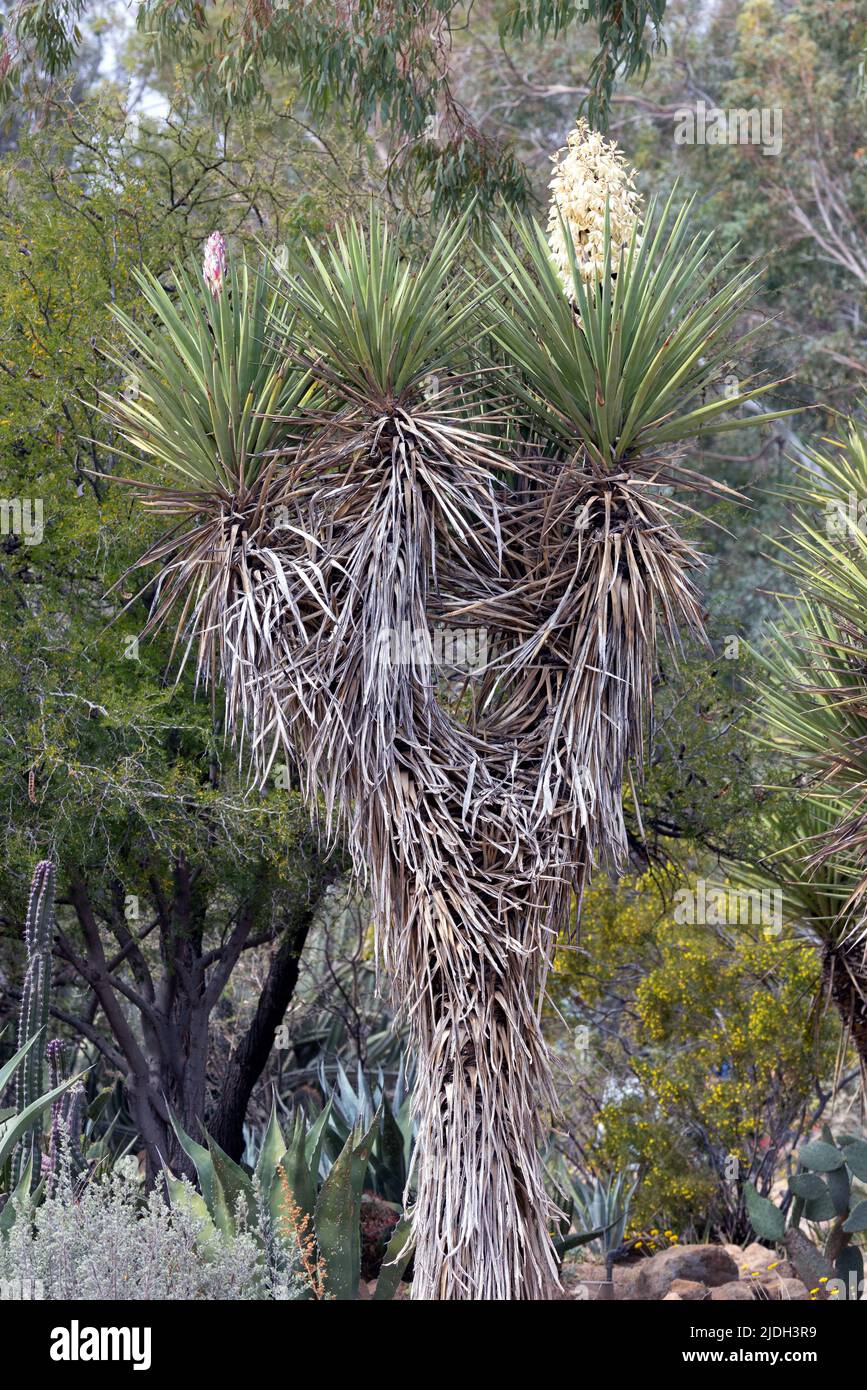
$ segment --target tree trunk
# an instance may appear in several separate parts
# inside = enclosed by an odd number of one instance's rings
[[[414,1300],[534,1301],[555,1299],[560,1283],[546,1220],[554,1214],[546,1190],[546,1177],[540,1149],[543,1137],[542,1115],[555,1106],[548,1055],[536,1005],[535,976],[504,922],[501,945],[492,935],[488,953],[494,964],[468,958],[466,973],[458,982],[438,973],[442,984],[427,1008],[422,998],[412,1027],[419,1060],[414,1101],[419,1123],[416,1207],[426,1218],[415,1223]]]
[[[849,1032],[863,1071],[867,1076],[867,942],[856,943],[847,944],[843,943],[834,946],[825,946],[823,953],[823,984],[828,996],[832,999],[838,1010],[844,1026]]]
[[[271,962],[265,984],[249,1027],[231,1053],[218,1100],[209,1113],[208,1130],[223,1150],[238,1162],[243,1151],[243,1126],[250,1097],[267,1063],[274,1041],[274,1035],[292,998],[297,983],[301,955],[321,898],[319,894],[297,904],[285,928],[282,940]]]
[[[84,1019],[71,1019],[125,1077],[130,1112],[144,1149],[147,1184],[152,1187],[166,1166],[176,1175],[196,1179],[196,1168],[178,1140],[172,1119],[197,1143],[204,1143],[211,1016],[241,954],[256,943],[255,922],[268,890],[261,872],[239,905],[231,929],[218,948],[206,950],[209,901],[201,877],[180,854],[172,866],[172,893],[166,897],[155,875],[148,884],[157,909],[160,972],[155,975],[124,920],[122,888],[107,923],[120,949],[109,961],[84,872],[72,877],[68,900],[76,911],[85,945],[83,954],[62,932],[57,933],[61,955],[93,990],[111,1035],[110,1041]],[[300,857],[301,891],[293,902],[252,1021],[230,1057],[220,1102],[208,1120],[215,1139],[233,1158],[240,1158],[243,1145],[243,1124],[249,1097],[267,1062],[277,1027],[290,1001],[297,982],[300,956],[325,885],[336,877],[341,867],[338,855],[325,864],[315,848],[306,847]],[[132,979],[118,971],[119,964],[128,964]]]

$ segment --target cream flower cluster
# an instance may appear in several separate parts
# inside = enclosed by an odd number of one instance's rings
[[[552,192],[548,223],[548,237],[554,261],[568,298],[575,298],[564,224],[572,238],[578,270],[585,284],[597,284],[603,276],[606,199],[609,210],[612,266],[616,267],[621,249],[629,246],[636,223],[640,222],[642,199],[633,186],[634,170],[628,169],[614,142],[607,141],[581,119],[568,137],[568,148],[554,156],[555,170],[549,186]]]
[[[226,243],[222,235],[218,230],[209,235],[205,243],[203,258],[203,276],[214,298],[219,298],[225,282],[227,267]]]

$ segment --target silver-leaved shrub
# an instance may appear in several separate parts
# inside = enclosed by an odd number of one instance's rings
[[[0,1286],[13,1298],[15,1288],[25,1290],[23,1296],[57,1300],[296,1300],[308,1296],[308,1288],[293,1259],[276,1254],[270,1241],[246,1227],[238,1212],[235,1236],[225,1236],[197,1212],[193,1200],[168,1206],[157,1190],[145,1196],[135,1168],[123,1163],[112,1172],[90,1180],[80,1191],[66,1184],[34,1209],[20,1209],[11,1228],[0,1240]]]

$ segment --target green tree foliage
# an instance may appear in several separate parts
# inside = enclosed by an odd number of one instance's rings
[[[337,111],[361,139],[372,133],[389,144],[391,173],[422,181],[437,214],[464,206],[470,199],[526,198],[524,173],[506,145],[484,134],[450,91],[452,37],[470,24],[472,14],[454,0],[363,0],[337,7],[322,0],[229,0],[213,5],[204,0],[141,0],[135,23],[146,40],[148,66],[180,64],[186,83],[209,110],[222,113],[268,106],[286,79],[295,87],[294,97],[307,120],[317,126]],[[497,16],[502,35],[545,38],[575,26],[593,28],[595,47],[588,78],[587,110],[596,124],[606,125],[615,79],[645,78],[657,48],[667,0],[581,0],[575,4],[554,0],[507,0]],[[33,100],[45,85],[68,71],[78,57],[98,9],[86,0],[19,0],[0,35],[0,94]]]

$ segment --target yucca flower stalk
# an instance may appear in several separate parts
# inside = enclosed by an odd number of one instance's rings
[[[676,530],[685,505],[668,494],[684,485],[715,489],[682,466],[681,444],[733,403],[710,395],[726,361],[723,340],[750,291],[749,273],[721,283],[705,246],[685,236],[685,213],[641,241],[634,226],[614,276],[610,216],[605,217],[601,281],[587,289],[571,250],[572,298],[565,290],[541,228],[519,228],[520,254],[499,234],[489,285],[460,272],[467,254],[466,223],[442,229],[424,259],[409,259],[379,216],[345,230],[279,275],[285,303],[274,311],[289,362],[315,382],[315,399],[292,395],[282,423],[269,412],[276,465],[268,483],[288,511],[288,524],[267,542],[272,559],[243,571],[251,620],[244,662],[210,660],[216,644],[235,650],[200,572],[224,505],[220,463],[199,498],[201,543],[189,531],[174,582],[187,641],[199,640],[201,670],[248,686],[232,698],[264,777],[275,735],[286,740],[311,808],[348,844],[358,876],[370,886],[382,972],[408,1025],[418,1064],[413,1100],[418,1136],[413,1172],[414,1298],[545,1299],[558,1287],[540,1139],[556,1101],[539,1007],[554,948],[586,881],[596,849],[623,851],[621,783],[640,744],[641,712],[649,697],[657,628],[701,627],[701,609],[690,575],[700,560]],[[427,636],[437,620],[487,630],[491,660],[459,704],[440,688],[425,644],[391,656],[383,638],[406,632]],[[184,392],[152,409],[167,437],[186,433]],[[218,546],[216,574],[232,575]]]
[[[583,283],[590,286],[599,285],[605,272],[606,244],[610,244],[610,267],[616,272],[621,252],[628,248],[641,221],[642,201],[634,188],[634,171],[630,171],[615,144],[589,128],[585,120],[580,120],[569,135],[566,149],[555,156],[555,171],[549,186],[552,192],[548,221],[548,238],[554,262],[568,299],[574,300],[572,272],[573,259]]]
[[[226,274],[227,264],[225,240],[219,231],[215,231],[208,237],[204,248],[202,272],[204,280],[208,285],[214,298],[219,297],[222,292]]]

